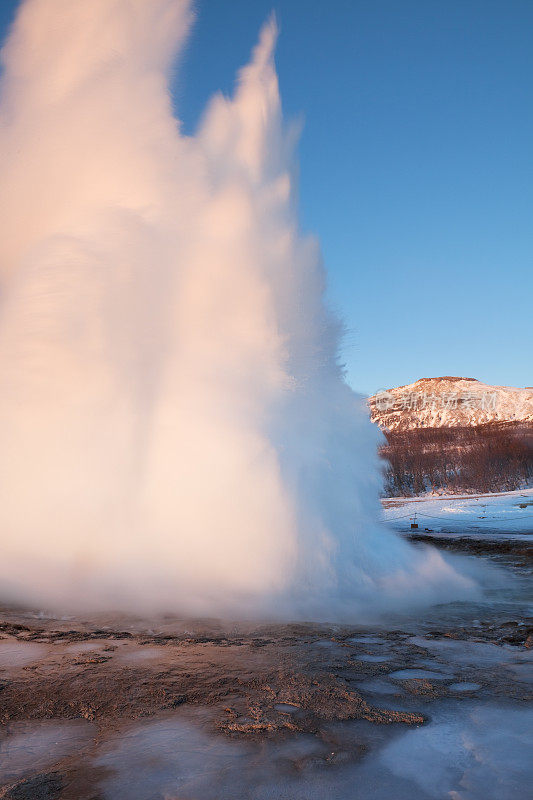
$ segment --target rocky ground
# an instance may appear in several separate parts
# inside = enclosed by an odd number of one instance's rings
[[[0,615],[0,797],[16,800],[77,800],[272,797],[380,798],[389,797],[525,798],[531,777],[526,758],[494,770],[503,746],[516,755],[524,743],[514,741],[532,697],[533,628],[528,613],[527,583],[531,575],[527,552],[498,555],[511,582],[476,605],[459,604],[432,609],[422,618],[399,618],[385,627],[294,625],[223,625],[212,620],[187,621],[172,617],[149,621],[128,618],[56,619],[26,609],[2,608]],[[465,736],[479,742],[459,776],[448,764],[458,746],[463,755]],[[408,731],[416,732],[415,751],[429,753],[417,765],[401,755]],[[499,746],[482,738],[493,718],[503,727]],[[489,753],[486,769],[479,771],[479,749]],[[429,782],[423,766],[441,776]]]

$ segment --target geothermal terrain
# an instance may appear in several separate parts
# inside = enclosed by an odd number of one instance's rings
[[[326,278],[319,249],[299,221],[295,128],[284,121],[275,62],[276,22],[268,20],[230,95],[214,93],[195,131],[185,134],[172,88],[196,9],[189,0],[124,0],[81,2],[30,0],[17,11],[2,58],[0,109],[0,296],[0,531],[0,797],[6,800],[314,800],[498,799],[528,797],[533,780],[528,754],[532,743],[530,529],[520,537],[482,538],[457,525],[448,533],[409,527],[394,534],[411,508],[394,507],[387,526],[382,518],[377,429],[341,369],[341,323],[325,301]],[[390,432],[388,494],[404,497],[439,490],[526,490],[530,464],[524,431],[531,424],[531,391],[498,389],[497,397],[463,378],[423,386],[425,425],[414,426],[429,442],[394,424],[405,403],[397,389],[387,394],[382,427]],[[461,404],[447,415],[434,398],[461,391]],[[128,614],[72,614],[79,607],[128,609]],[[241,621],[253,618],[301,620],[298,624]],[[462,436],[443,448],[442,436],[454,428]],[[469,423],[465,408],[482,404]],[[429,544],[452,551],[443,559]],[[154,607],[176,613],[157,617]],[[386,622],[377,614],[388,603]]]
[[[533,602],[531,587],[533,556],[533,488],[494,493],[436,493],[383,499],[383,521],[417,548],[436,547],[481,584],[478,598],[465,602],[450,602],[386,616],[362,619],[358,624],[275,623],[183,618],[175,615],[145,617],[121,614],[62,616],[26,606],[3,605],[0,610],[0,797],[13,800],[231,800],[238,798],[304,800],[327,797],[336,800],[442,800],[518,800],[529,797],[533,776],[530,755],[533,739]]]
[[[266,623],[183,618],[175,615],[143,617],[121,614],[62,616],[34,608],[4,605],[0,610],[0,797],[18,800],[218,800],[222,798],[355,799],[483,800],[528,797],[533,775],[529,754],[533,743],[533,597],[531,591],[533,555],[533,488],[495,493],[437,493],[384,499],[382,517],[387,526],[420,549],[431,545],[455,559],[460,570],[475,577],[481,586],[478,598],[467,602],[451,602],[380,618],[371,614],[358,624]]]
[[[26,608],[3,607],[0,616],[0,711],[2,726],[0,746],[1,798],[83,800],[197,800],[227,798],[384,798],[459,798],[479,800],[529,797],[533,771],[528,754],[533,744],[533,630],[531,586],[531,541],[524,532],[500,551],[477,544],[474,557],[467,548],[462,556],[471,568],[483,564],[485,590],[477,602],[446,604],[368,625],[248,624],[162,617],[148,620],[127,616],[59,617]],[[464,549],[471,536],[457,538],[455,549]]]

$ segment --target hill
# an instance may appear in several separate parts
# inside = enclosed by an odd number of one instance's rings
[[[533,422],[533,389],[489,385],[472,378],[444,376],[433,378],[422,378],[414,383],[380,392],[369,398],[372,419],[383,429],[392,431],[418,428],[463,427],[477,426],[497,422]]]
[[[371,417],[383,431],[386,441],[381,450],[385,463],[385,492],[387,496],[409,496],[433,492],[452,492],[459,493],[509,491],[533,485],[533,389],[488,385],[474,379],[446,376],[438,378],[427,378],[379,393],[369,399]]]

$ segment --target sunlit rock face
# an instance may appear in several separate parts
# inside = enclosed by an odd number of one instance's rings
[[[64,605],[173,608],[193,613],[264,614],[293,617],[353,617],[379,609],[469,592],[472,587],[435,553],[413,551],[379,524],[377,433],[360,398],[347,386],[339,360],[341,325],[324,303],[324,275],[317,243],[299,230],[293,181],[293,131],[284,127],[273,56],[277,28],[272,20],[264,26],[250,63],[240,72],[233,98],[215,95],[195,136],[186,138],[172,112],[167,76],[187,37],[192,11],[186,0],[26,0],[3,51],[0,141],[0,525],[3,540],[0,573],[3,590],[11,597]]]

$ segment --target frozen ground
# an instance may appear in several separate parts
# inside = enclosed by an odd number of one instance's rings
[[[12,750],[20,749],[25,739],[26,754],[47,752],[49,765],[64,757],[67,750],[91,754],[93,774],[100,774],[98,797],[116,800],[142,800],[194,798],[209,800],[233,800],[244,798],[259,800],[308,800],[370,798],[374,800],[441,800],[445,798],[469,800],[526,800],[532,776],[529,761],[532,743],[533,711],[471,701],[443,703],[429,723],[411,730],[372,729],[368,723],[351,723],[341,730],[331,726],[327,743],[309,735],[277,741],[246,742],[216,737],[207,732],[201,714],[181,715],[157,721],[143,721],[92,749],[87,741],[91,733],[91,724],[56,726],[54,739],[51,726],[34,726],[13,738]],[[48,773],[49,796],[60,783],[59,772]],[[351,755],[355,742],[360,749],[358,756]],[[33,791],[40,791],[34,780]]]
[[[416,520],[421,532],[426,531],[448,533],[457,535],[474,534],[514,538],[531,536],[533,532],[533,488],[496,494],[427,496],[411,498],[391,498],[382,501],[384,519],[398,530],[410,530],[411,523]]]
[[[533,650],[531,562],[510,552],[504,563],[491,553],[480,557],[498,563],[482,600],[433,607],[415,616],[398,615],[380,626],[225,624],[212,620],[194,621],[168,617],[146,620],[121,616],[92,619],[61,618],[35,610],[2,608],[0,617],[0,798],[13,800],[381,800],[527,800],[533,783]],[[475,563],[481,555],[462,557]]]

